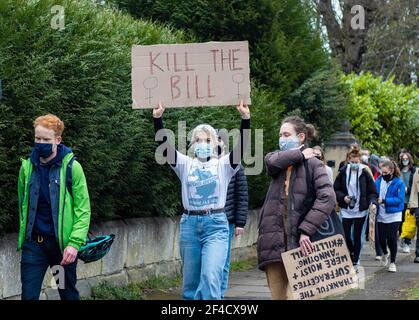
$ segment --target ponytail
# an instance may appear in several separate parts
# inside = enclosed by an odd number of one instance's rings
[[[315,128],[312,124],[306,124],[304,120],[304,119],[301,118],[297,116],[289,116],[282,121],[282,124],[287,123],[289,123],[293,125],[297,134],[304,133],[305,135],[305,143],[308,139],[309,141],[316,137],[317,133],[316,129]]]

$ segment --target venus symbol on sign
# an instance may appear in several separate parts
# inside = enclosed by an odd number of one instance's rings
[[[151,104],[151,98],[153,98],[151,95],[151,90],[156,88],[158,86],[158,82],[157,77],[148,77],[143,81],[143,85],[145,89],[148,89],[148,97],[145,98],[148,99],[149,103],[150,106]]]
[[[244,80],[245,76],[243,73],[237,73],[239,74],[234,74],[232,77],[232,81],[237,84],[237,96],[239,100],[241,98],[240,89],[240,82],[241,84]]]

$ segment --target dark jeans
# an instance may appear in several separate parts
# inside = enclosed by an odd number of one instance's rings
[[[344,230],[346,242],[349,251],[351,255],[352,261],[354,263],[358,262],[361,250],[361,243],[362,231],[363,227],[366,217],[361,218],[342,218],[342,222]],[[353,225],[353,242],[351,236],[351,231]]]
[[[384,255],[388,254],[387,245],[390,250],[390,262],[395,263],[397,251],[398,230],[401,222],[385,223],[380,223],[379,221],[378,225],[379,237],[380,241],[380,245]]]
[[[61,267],[60,264],[63,257],[58,244],[54,239],[45,239],[40,244],[35,238],[31,240],[25,240],[22,247],[21,270],[22,294],[22,300],[38,300],[40,295],[43,280],[48,267],[50,267],[55,277],[59,293],[61,300],[79,300],[79,293],[76,287],[77,277],[76,273],[77,265],[77,260],[72,264]]]

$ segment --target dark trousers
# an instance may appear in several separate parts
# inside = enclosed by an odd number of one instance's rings
[[[380,241],[380,245],[384,255],[388,254],[387,245],[390,250],[390,262],[395,263],[397,251],[398,229],[399,231],[400,222],[387,223],[383,223],[379,222],[378,225],[379,237]]]
[[[364,223],[365,223],[366,217],[361,218],[342,218],[342,222],[344,230],[346,242],[349,251],[351,255],[352,261],[355,263],[359,261],[360,254],[361,250],[361,243],[362,231]],[[353,225],[353,242],[351,236],[351,231]]]
[[[77,276],[76,272],[77,266],[77,260],[70,265],[60,266],[63,257],[58,244],[55,239],[44,239],[40,244],[35,238],[30,240],[25,240],[22,247],[21,270],[22,294],[22,300],[38,300],[40,295],[43,280],[48,267],[50,267],[55,278],[61,300],[79,300],[79,293],[76,288]]]

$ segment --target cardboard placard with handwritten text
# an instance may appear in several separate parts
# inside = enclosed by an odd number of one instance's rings
[[[315,247],[315,251],[308,256],[304,256],[300,248],[288,251],[282,254],[284,264],[290,284],[291,289],[294,299],[300,300],[317,299],[328,296],[342,293],[349,289],[358,288],[358,279],[349,254],[344,238],[340,235],[336,235],[313,243]]]
[[[215,42],[184,44],[138,45],[132,47],[132,90],[133,108],[154,108],[160,100],[165,107],[210,106],[237,105],[242,98],[246,104],[251,104],[250,95],[249,58],[248,41],[237,41],[235,42]]]

